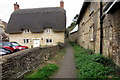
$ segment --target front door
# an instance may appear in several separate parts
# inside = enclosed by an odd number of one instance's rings
[[[39,47],[40,45],[40,40],[38,39],[34,39],[33,42],[33,47]]]

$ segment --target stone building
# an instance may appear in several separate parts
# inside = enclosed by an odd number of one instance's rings
[[[78,40],[78,26],[74,26],[76,27],[71,31],[69,33],[69,42],[79,43],[77,42]]]
[[[113,1],[115,2],[102,2],[102,13],[104,14],[100,15],[100,9],[101,11],[100,6],[100,2],[84,2],[84,3],[80,12],[79,17],[77,21],[77,23],[79,26],[78,35],[79,37],[78,41],[79,45],[83,46],[85,48],[91,49],[96,53],[100,53],[100,46],[102,46],[102,54],[105,56],[113,58],[115,62],[119,65],[120,65],[120,40],[119,42],[120,38],[120,29],[119,24],[120,26],[120,6],[119,8],[120,2],[117,2],[117,0]],[[103,30],[101,27],[100,19],[101,20],[103,20],[103,26],[102,24]],[[101,35],[101,29],[103,34],[103,38]],[[100,43],[101,41],[102,39],[102,43]],[[101,19],[100,18],[101,15]]]
[[[8,38],[9,35],[5,32],[5,28],[7,25],[8,24],[0,19],[0,39],[3,41],[9,41],[9,36]]]
[[[25,45],[31,47],[48,46],[57,45],[58,43],[59,42],[64,43],[64,34],[66,26],[66,12],[63,8],[63,4],[62,7],[53,7],[43,8],[27,9],[19,9],[18,3],[17,5],[13,4],[15,5],[13,6],[18,6],[18,7],[15,7],[15,11],[11,14],[10,21],[9,19],[8,26],[6,28],[6,32],[9,33],[9,37],[11,42],[14,41],[19,43],[23,45]]]

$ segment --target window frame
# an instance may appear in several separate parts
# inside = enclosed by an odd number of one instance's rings
[[[51,33],[52,32],[51,28],[46,28],[45,32],[47,33]]]
[[[53,39],[46,39],[46,43],[53,43]]]
[[[90,42],[93,42],[94,40],[94,25],[93,23],[89,30],[89,36]]]
[[[30,41],[29,40],[31,39],[25,38],[23,39],[23,43],[29,43]]]
[[[30,30],[28,29],[26,29],[22,32],[25,33],[30,33]]]

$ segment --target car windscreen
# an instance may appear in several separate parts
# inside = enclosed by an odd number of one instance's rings
[[[4,42],[3,41],[2,46],[10,46],[12,45],[8,42]]]
[[[18,43],[14,42],[10,43],[14,46],[20,46]]]

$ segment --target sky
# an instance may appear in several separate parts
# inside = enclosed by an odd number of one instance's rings
[[[13,4],[17,2],[19,4],[20,8],[21,9],[36,8],[51,7],[59,7],[60,5],[60,0],[0,0],[0,19],[3,21],[8,22],[10,17],[10,16],[14,10],[14,6]],[[81,8],[84,0],[63,0],[64,2],[64,9],[66,10],[67,22],[67,26],[65,27],[68,27],[71,23],[73,19],[76,14],[79,14]]]

